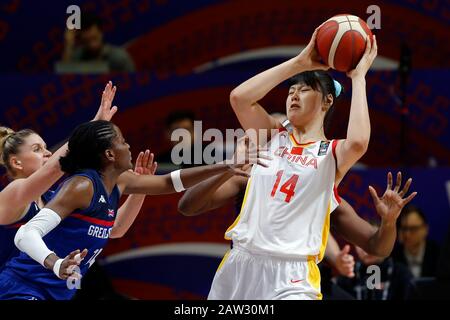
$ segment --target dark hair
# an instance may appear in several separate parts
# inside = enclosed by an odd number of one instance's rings
[[[403,220],[405,218],[410,214],[414,212],[416,212],[420,217],[426,225],[428,224],[427,219],[425,214],[421,209],[414,205],[411,204],[404,207],[401,212],[399,221]]]
[[[6,127],[0,127],[0,165],[5,166],[8,172],[12,171],[9,161],[10,156],[19,153],[20,146],[24,144],[27,137],[33,134],[37,134],[33,130],[29,129],[25,129],[15,132],[11,129]]]
[[[102,27],[102,20],[97,16],[93,14],[89,13],[83,13],[81,16],[81,29],[80,31],[86,30],[92,27],[93,26],[97,26],[100,30]]]
[[[174,123],[181,120],[188,119],[192,122],[194,122],[195,118],[195,116],[193,112],[186,110],[178,110],[180,111],[175,111],[171,113],[167,116],[165,124],[166,124],[166,128],[168,128]]]
[[[327,127],[330,125],[331,119],[334,112],[333,106],[335,103],[337,98],[336,94],[336,90],[333,78],[325,71],[321,70],[315,70],[313,71],[306,71],[298,74],[288,80],[289,86],[292,86],[298,84],[304,84],[311,87],[313,90],[321,92],[324,99],[330,93],[333,97],[333,103],[330,107],[325,115],[324,122],[324,126]]]
[[[84,169],[93,169],[99,171],[103,168],[104,164],[103,157],[103,152],[107,149],[112,147],[112,141],[117,135],[117,134],[112,123],[107,121],[100,120],[98,121],[93,121],[81,124],[74,130],[68,141],[68,151],[66,156],[61,157],[59,161],[61,166],[62,171],[71,174]]]

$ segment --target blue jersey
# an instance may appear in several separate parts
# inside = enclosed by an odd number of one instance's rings
[[[88,208],[83,210],[75,210],[54,229],[46,235],[43,239],[49,249],[55,252],[58,257],[64,258],[71,252],[77,249],[88,249],[88,254],[80,265],[80,273],[83,277],[91,265],[95,262],[95,258],[99,255],[109,238],[115,219],[119,203],[120,194],[117,184],[109,196],[98,172],[94,170],[84,170],[72,176],[80,176],[88,178],[93,182],[94,195]],[[50,270],[45,268],[22,251],[19,256],[8,262],[4,270],[0,276],[0,280],[6,276],[11,277],[21,283],[20,295],[27,295],[23,288],[28,287],[30,291],[39,293],[39,297],[45,299],[67,300],[72,298],[75,293],[75,285],[71,285],[65,280],[60,279]]]
[[[14,244],[14,238],[18,229],[24,224],[33,218],[40,210],[40,209],[37,203],[33,201],[30,205],[25,215],[18,221],[12,224],[0,226],[0,271],[3,269],[7,261],[19,255],[20,251]],[[54,191],[49,190],[44,194],[41,197],[45,205],[54,196]]]

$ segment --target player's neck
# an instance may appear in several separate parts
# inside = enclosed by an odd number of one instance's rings
[[[313,124],[309,126],[299,127],[293,127],[293,131],[292,134],[293,134],[296,141],[301,144],[318,141],[321,140],[326,140],[326,139],[322,125],[318,126],[318,125]]]
[[[110,167],[111,168],[107,168],[102,171],[101,172],[102,176],[101,178],[104,184],[105,188],[109,195],[112,191],[117,182],[117,180],[120,174],[117,171]]]

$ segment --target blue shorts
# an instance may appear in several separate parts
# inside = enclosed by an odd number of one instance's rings
[[[26,283],[21,279],[6,272],[2,272],[0,275],[0,300],[47,300],[47,298],[36,288]]]

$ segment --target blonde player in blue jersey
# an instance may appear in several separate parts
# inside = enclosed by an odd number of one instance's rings
[[[215,276],[208,299],[321,299],[320,284],[320,273],[316,264],[323,258],[329,231],[330,214],[340,203],[335,189],[346,173],[366,152],[370,136],[370,125],[366,93],[365,76],[377,54],[377,44],[374,38],[373,46],[367,41],[365,53],[355,69],[346,74],[352,79],[352,99],[346,139],[340,140],[328,140],[324,132],[324,120],[333,105],[337,89],[333,80],[326,71],[329,67],[320,63],[315,48],[316,30],[306,48],[297,56],[257,75],[238,86],[230,94],[231,105],[243,129],[248,130],[255,144],[262,144],[260,135],[252,134],[251,130],[267,133],[269,154],[273,159],[268,166],[253,166],[239,217],[224,235],[233,241],[233,248],[225,257]],[[290,87],[286,102],[286,113],[292,128],[292,133],[288,132],[258,104],[260,100],[276,86],[296,75],[296,82]],[[381,225],[372,239],[378,253],[383,255],[391,251],[396,235],[395,222],[400,210],[390,210],[382,219]],[[413,194],[406,199],[401,199],[394,205],[399,207],[412,198]],[[353,219],[364,230],[369,232],[365,225]]]
[[[54,191],[49,190],[63,175],[59,163],[59,158],[67,152],[67,144],[65,144],[53,154],[48,150],[45,142],[35,131],[28,129],[23,129],[16,132],[6,127],[0,127],[0,165],[4,166],[8,175],[12,180],[0,193],[0,272],[4,267],[7,261],[18,255],[19,251],[14,244],[14,237],[20,226],[28,222],[54,195]],[[132,223],[139,212],[145,197],[144,195],[131,195],[120,208],[118,216],[112,237],[119,237],[123,235]],[[102,94],[100,106],[93,120],[111,120],[118,108],[112,105],[117,88],[109,80]],[[153,163],[153,155],[148,152],[140,153],[136,163],[136,173],[151,174],[155,169],[156,163]]]

